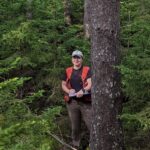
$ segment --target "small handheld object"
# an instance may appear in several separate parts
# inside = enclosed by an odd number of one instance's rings
[[[72,98],[72,97],[76,97],[76,93],[69,93],[69,97]],[[87,95],[91,94],[91,93],[85,90],[84,94],[82,95]]]

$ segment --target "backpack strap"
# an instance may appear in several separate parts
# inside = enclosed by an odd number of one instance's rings
[[[83,66],[83,68],[81,76],[82,81],[84,82],[87,76],[88,72],[90,68],[87,66]],[[73,67],[70,67],[66,69],[66,73],[67,77],[66,81],[68,82],[70,79],[73,71]]]
[[[90,68],[88,66],[84,66],[83,68],[81,77],[83,82],[84,83],[87,76],[88,72]]]
[[[66,69],[66,73],[67,77],[66,81],[67,83],[70,79],[73,71],[73,67],[70,67]]]

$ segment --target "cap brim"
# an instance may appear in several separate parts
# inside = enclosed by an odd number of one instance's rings
[[[73,57],[77,56],[78,57],[83,58],[83,56],[74,54],[74,55],[71,56]]]

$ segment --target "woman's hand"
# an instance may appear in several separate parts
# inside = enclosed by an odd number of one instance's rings
[[[68,93],[70,97],[74,95],[75,95],[75,89],[69,89],[69,92]]]
[[[76,97],[78,97],[79,98],[83,96],[83,93],[84,95],[82,88],[80,91],[76,93]]]
[[[75,89],[69,89],[69,93],[67,94],[74,94],[75,93]]]

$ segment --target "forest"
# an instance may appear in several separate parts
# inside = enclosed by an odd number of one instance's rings
[[[51,136],[51,133],[56,135],[68,143],[70,140],[70,129],[68,115],[63,97],[63,93],[61,87],[61,77],[66,67],[71,66],[71,55],[74,50],[79,49],[84,53],[84,64],[91,66],[90,51],[91,47],[89,39],[84,36],[84,0],[72,0],[70,1],[64,0],[2,0],[0,2],[0,64],[0,150],[58,150],[63,146],[56,139]],[[124,134],[124,141],[126,150],[150,150],[150,56],[150,0],[120,0],[120,40],[121,62],[119,66],[116,66],[119,70],[121,74],[121,79],[123,95],[123,110],[120,116],[122,122]],[[70,8],[71,21],[65,20],[66,2]]]

